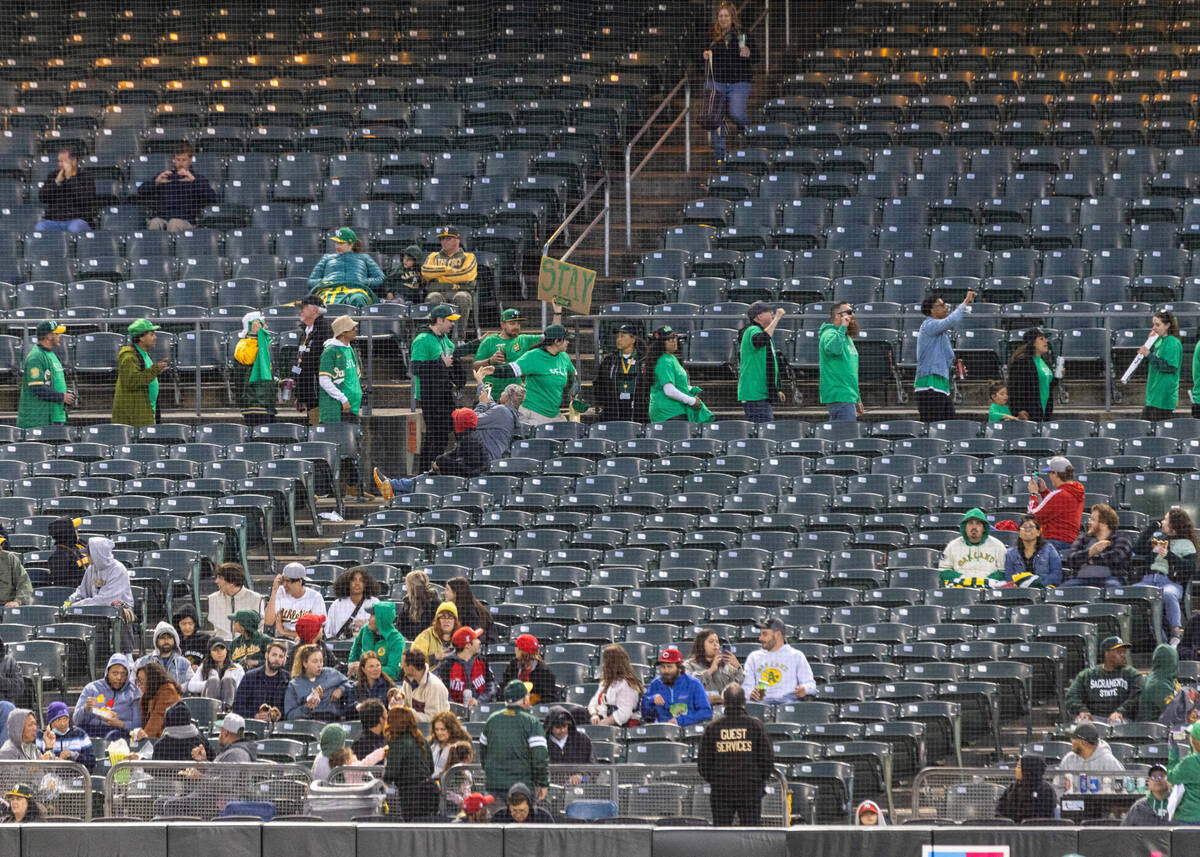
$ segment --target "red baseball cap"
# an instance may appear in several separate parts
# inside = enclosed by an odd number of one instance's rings
[[[489,794],[484,795],[477,792],[473,792],[463,799],[462,807],[469,815],[478,812],[484,807],[493,804],[495,799],[493,795]]]
[[[472,629],[468,627],[462,627],[452,635],[452,644],[457,648],[462,648],[468,645],[472,641],[483,635],[483,629]]]
[[[515,641],[516,648],[522,652],[532,654],[537,652],[539,648],[539,642],[536,637],[527,633],[523,633]]]
[[[682,664],[683,660],[680,650],[674,647],[670,647],[662,651],[659,660],[660,663],[667,663]]]

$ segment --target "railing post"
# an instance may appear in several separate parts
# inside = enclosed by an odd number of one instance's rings
[[[1105,314],[1104,319],[1105,341],[1110,343],[1109,347],[1105,348],[1103,357],[1105,381],[1105,408],[1106,412],[1111,411],[1112,403],[1112,394],[1113,368],[1111,364],[1111,334],[1110,315]]]
[[[195,415],[198,421],[202,416],[201,400],[201,375],[199,355],[200,355],[201,325],[200,319],[197,318],[195,322],[195,363],[196,367],[195,372]],[[161,404],[157,404],[158,410],[161,414]],[[177,366],[175,372],[179,372]]]
[[[604,194],[604,273],[606,277],[610,275],[611,233],[610,225],[611,207],[611,200],[610,183],[606,179]]]
[[[764,70],[769,75],[771,71],[771,54],[770,31],[770,0],[765,0],[764,5],[764,10],[765,20],[764,25],[765,61]]]
[[[790,0],[784,0],[785,20],[785,45],[790,47],[791,43],[790,34]]]
[[[366,391],[367,391],[365,412],[364,416],[371,416],[373,408],[373,329],[372,319],[364,315],[360,320],[360,326],[364,321],[367,335],[366,350]]]
[[[685,150],[685,171],[690,173],[691,169],[691,117],[690,113],[691,101],[690,78],[685,86],[685,110],[686,116],[684,124]]]
[[[625,216],[626,250],[631,250],[632,245],[631,218],[632,205],[631,204],[631,160],[632,144],[627,144],[624,157],[625,177]]]

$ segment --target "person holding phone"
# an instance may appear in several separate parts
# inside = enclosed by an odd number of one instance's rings
[[[187,143],[181,143],[174,149],[171,168],[163,170],[151,181],[142,182],[138,189],[138,196],[149,202],[153,214],[146,223],[149,229],[176,232],[194,229],[204,208],[218,201],[216,195],[207,179],[193,171],[193,147]]]
[[[156,347],[158,326],[143,318],[132,322],[127,330],[131,343],[121,348],[118,354],[118,370],[112,408],[111,423],[140,427],[160,422],[158,376],[167,368],[168,362],[165,358],[154,361],[150,355]]]
[[[709,47],[702,52],[702,60],[711,72],[711,78],[706,87],[715,90],[725,96],[729,116],[739,131],[747,125],[747,105],[752,89],[754,46],[741,26],[736,5],[726,0],[717,7]],[[718,166],[722,165],[725,157],[727,129],[724,124],[712,133],[713,154]]]
[[[723,704],[722,692],[731,683],[741,684],[744,678],[744,671],[731,646],[721,640],[713,629],[703,629],[695,636],[690,654],[683,664],[686,673],[699,681],[704,688],[712,705],[717,706]]]
[[[921,303],[921,312],[926,318],[918,330],[917,359],[914,384],[920,421],[927,422],[954,420],[956,416],[951,390],[951,379],[956,357],[951,340],[951,332],[956,329],[976,296],[976,292],[968,290],[961,304],[951,312],[949,304],[938,294],[928,294]]]
[[[1074,469],[1069,459],[1063,456],[1054,456],[1047,460],[1046,467],[1031,475],[1027,485],[1029,497],[1026,511],[1037,519],[1042,528],[1044,539],[1061,553],[1065,552],[1079,535],[1085,502],[1085,486],[1076,480]]]

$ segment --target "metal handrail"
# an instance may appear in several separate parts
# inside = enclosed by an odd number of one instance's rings
[[[686,73],[670,92],[664,98],[639,130],[626,144],[624,156],[625,174],[625,208],[626,250],[632,250],[632,182],[670,135],[681,122],[690,118],[691,102],[691,89],[688,77]],[[636,168],[631,168],[633,147],[648,130],[659,115],[675,97],[682,87],[684,91],[684,107],[646,154]],[[690,120],[685,123],[684,137],[685,141],[685,171],[691,172],[691,135]]]
[[[604,219],[604,277],[610,275],[611,238],[611,180],[607,173],[589,189],[563,221],[548,237],[543,246],[542,253],[543,257],[549,256],[551,245],[565,230],[591,199],[602,189],[604,196],[604,205],[562,255],[560,261],[566,261],[602,218]],[[542,326],[546,326],[548,314],[547,302],[542,301]]]

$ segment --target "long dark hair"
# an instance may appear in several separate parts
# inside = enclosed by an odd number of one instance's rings
[[[233,661],[228,645],[223,639],[213,639],[210,643],[207,651],[202,661],[201,667],[202,675],[207,676],[210,670],[217,670],[220,677],[223,677],[228,670],[236,666]],[[212,650],[218,646],[224,648],[226,652],[226,656],[222,665],[218,667],[212,655]]]
[[[384,591],[384,587],[362,566],[356,566],[348,569],[336,578],[333,584],[333,592],[335,599],[349,598],[351,582],[356,574],[361,575],[363,580],[363,599],[380,596]]]
[[[705,656],[705,647],[707,640],[710,636],[716,636],[716,632],[711,629],[703,629],[695,636],[689,658],[697,663],[707,667],[711,665],[711,661]]]
[[[471,624],[463,620],[464,607],[470,606],[477,615],[477,619],[480,628],[486,628],[490,622],[490,614],[488,608],[474,596],[467,578],[458,576],[448,580],[447,585],[454,594],[454,601],[456,608],[459,612],[459,621],[464,625]]]
[[[1200,544],[1195,527],[1188,513],[1180,507],[1176,506],[1169,509],[1165,517],[1173,533],[1172,538],[1189,540],[1200,554]]]
[[[659,360],[666,352],[666,340],[672,337],[662,337],[655,335],[650,340],[647,350],[646,365],[647,363],[648,371],[652,376]],[[678,349],[675,354],[678,355]]]
[[[1022,518],[1018,527],[1023,526],[1026,522],[1031,522],[1038,528],[1038,536],[1035,544],[1034,555],[1041,551],[1046,542],[1042,534],[1042,527],[1040,521],[1033,515],[1026,514]],[[1018,535],[1018,547],[1022,554],[1024,551],[1022,542]]]
[[[360,656],[359,665],[359,682],[370,688],[374,686],[368,679],[363,668],[365,667],[367,661],[372,659],[379,660],[382,666],[382,660],[378,653],[374,651],[366,651]],[[391,688],[396,687],[395,683],[385,671],[381,671],[380,678],[380,682]]]
[[[175,682],[162,665],[155,661],[150,661],[137,668],[137,672],[144,672],[145,678],[145,685],[139,705],[143,724],[149,722],[150,708],[158,693],[165,685],[173,685],[176,691],[182,696],[179,685]]]

